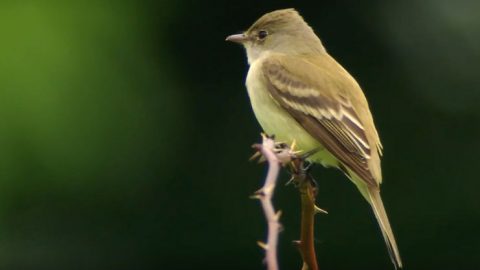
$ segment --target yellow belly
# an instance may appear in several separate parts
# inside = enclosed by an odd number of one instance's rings
[[[295,141],[297,146],[295,150],[305,151],[309,151],[318,147],[318,152],[310,158],[311,161],[316,162],[328,167],[338,167],[338,162],[335,157],[331,154],[315,139],[285,110],[271,97],[262,80],[258,76],[262,74],[257,71],[258,65],[254,62],[251,66],[247,76],[246,84],[251,103],[254,113],[264,132],[270,135],[275,135],[276,141],[283,142],[290,144]]]

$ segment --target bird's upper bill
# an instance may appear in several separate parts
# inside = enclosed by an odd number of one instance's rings
[[[242,44],[243,43],[248,40],[248,36],[247,35],[242,33],[243,34],[236,34],[228,36],[225,40],[228,41]]]

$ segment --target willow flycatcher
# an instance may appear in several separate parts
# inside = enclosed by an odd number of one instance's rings
[[[329,55],[313,30],[293,8],[270,12],[262,16],[245,33],[228,36],[225,40],[240,43],[245,47],[250,68],[246,80],[246,85],[255,116],[266,133],[275,135],[278,140],[287,143],[296,142],[299,150],[321,149],[309,159],[313,162],[319,163],[326,167],[335,167],[340,169],[356,186],[371,206],[378,222],[387,246],[392,261],[396,268],[402,268],[402,263],[394,236],[380,195],[380,185],[382,181],[380,158],[382,154],[382,147],[366,98],[357,82],[346,70]]]

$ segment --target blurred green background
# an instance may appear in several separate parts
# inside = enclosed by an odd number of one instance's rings
[[[480,1],[319,1],[297,4],[284,1],[4,1],[0,5],[0,269],[263,269],[262,252],[255,242],[264,238],[266,225],[259,204],[247,197],[260,186],[265,170],[264,166],[249,162],[251,144],[259,141],[260,128],[253,117],[244,86],[247,64],[242,47],[224,42],[226,36],[243,30],[264,13],[278,8],[296,7],[322,39],[328,51],[355,76],[366,92],[385,148],[383,196],[407,269],[479,269],[480,185],[478,177],[480,142]],[[352,184],[340,172],[317,167],[313,171],[320,186],[319,205],[331,213],[317,217],[316,235],[319,264],[322,269],[393,269],[371,210]],[[277,208],[283,210],[279,255],[282,269],[300,269],[301,260],[290,241],[298,239],[299,219],[299,201],[297,189],[279,184],[275,199]]]

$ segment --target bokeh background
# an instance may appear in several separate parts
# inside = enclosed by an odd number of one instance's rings
[[[480,267],[480,184],[478,176],[480,143],[480,2],[436,0],[414,1],[315,1],[296,3],[285,1],[4,1],[0,2],[0,269],[263,269],[262,252],[255,242],[263,239],[266,225],[258,202],[248,198],[260,185],[266,168],[249,161],[251,144],[260,140],[260,128],[253,116],[244,86],[247,64],[241,46],[224,42],[226,36],[246,29],[254,20],[267,11],[289,7],[297,8],[322,39],[328,51],[355,76],[366,92],[385,148],[383,196],[407,269],[476,269]],[[314,174],[320,186],[319,205],[331,213],[317,217],[316,235],[319,264],[322,269],[393,269],[372,212],[351,183],[339,171],[314,168]],[[283,211],[279,252],[281,269],[300,269],[302,261],[290,241],[298,239],[299,219],[299,197],[294,187],[279,185],[275,199],[276,206]],[[284,174],[281,180],[284,184],[289,176]]]

